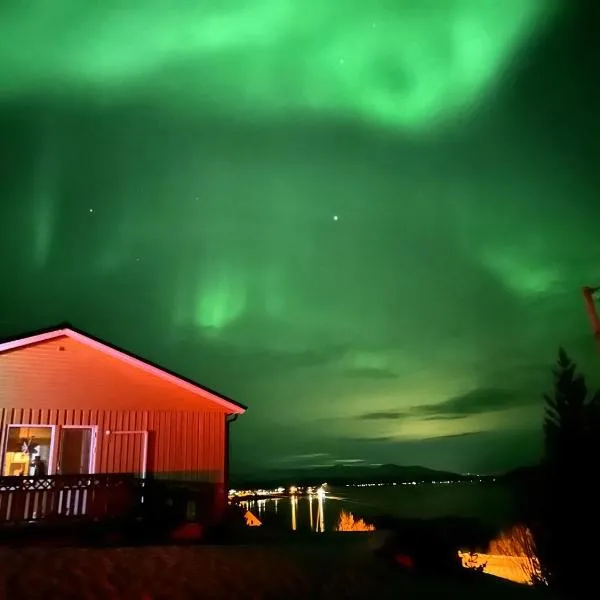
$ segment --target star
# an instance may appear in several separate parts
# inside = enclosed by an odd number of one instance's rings
[[[334,215],[333,218],[334,221],[338,221],[339,220],[339,216],[338,215]]]

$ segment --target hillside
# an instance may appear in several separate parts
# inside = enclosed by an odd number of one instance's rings
[[[455,473],[430,469],[418,466],[403,466],[391,464],[377,466],[357,466],[339,465],[309,469],[275,470],[254,475],[232,475],[232,486],[237,487],[250,487],[259,485],[267,487],[283,485],[313,485],[325,482],[336,485],[355,483],[388,483],[448,481],[458,481],[465,478]]]

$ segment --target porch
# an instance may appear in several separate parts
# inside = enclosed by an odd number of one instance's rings
[[[53,524],[115,520],[181,523],[187,521],[199,521],[207,523],[217,521],[221,507],[221,489],[213,484],[200,482],[182,482],[140,478],[132,474],[119,474],[52,475],[36,476],[0,476],[0,525]]]
[[[143,501],[143,481],[127,474],[91,474],[87,475],[6,476],[0,477],[0,524],[12,523],[19,524],[40,521],[53,521],[69,519],[96,520],[120,516],[134,511]]]

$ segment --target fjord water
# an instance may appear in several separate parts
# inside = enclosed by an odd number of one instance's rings
[[[442,485],[429,484],[364,487],[330,487],[324,501],[307,497],[271,499],[250,501],[245,506],[265,523],[291,530],[333,531],[336,527],[342,510],[349,511],[357,518],[362,518],[366,521],[384,515],[410,519],[429,519],[447,517],[474,518],[497,529],[505,529],[516,522],[516,504],[513,490],[505,484],[485,483],[461,483]]]

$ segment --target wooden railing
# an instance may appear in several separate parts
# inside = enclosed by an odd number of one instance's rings
[[[123,516],[138,509],[143,500],[143,489],[144,481],[127,474],[95,474],[93,475],[53,475],[37,477],[11,476],[0,477],[0,524],[39,521],[73,519],[91,520]]]
[[[36,522],[45,522],[73,520],[92,521],[116,518],[143,518],[153,523],[164,521],[172,522],[197,521],[208,523],[219,522],[225,505],[222,500],[219,486],[211,483],[152,479],[141,479],[132,474],[92,474],[88,475],[54,475],[34,477],[14,476],[0,476],[0,525]]]

